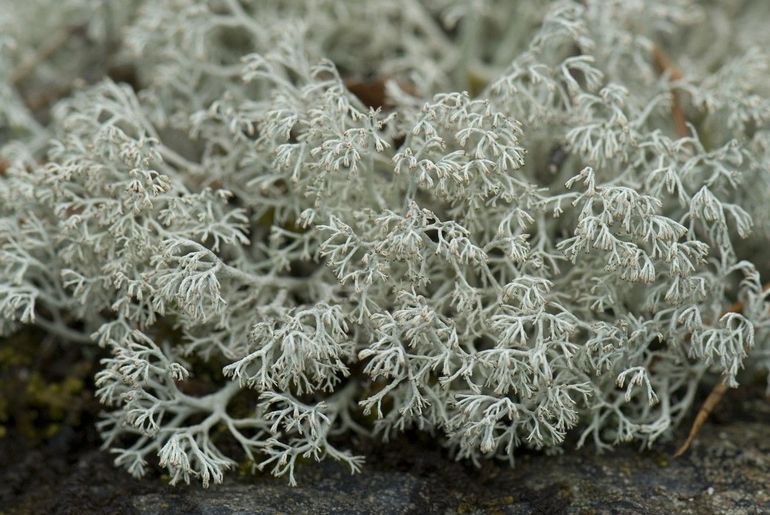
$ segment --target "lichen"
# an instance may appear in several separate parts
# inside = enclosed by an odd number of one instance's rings
[[[635,440],[648,447],[668,435],[690,412],[699,387],[719,380],[733,388],[770,368],[767,272],[770,115],[766,18],[769,4],[761,1],[611,0],[512,2],[505,0],[320,0],[280,3],[237,0],[138,0],[92,4],[91,0],[0,1],[0,122],[2,133],[0,192],[0,331],[7,335],[31,325],[62,344],[104,349],[95,374],[96,395],[106,409],[98,428],[117,464],[140,477],[157,461],[172,482],[221,483],[226,471],[245,461],[294,481],[297,462],[335,458],[357,472],[364,461],[349,445],[357,434],[387,440],[408,429],[432,434],[462,460],[513,459],[519,447],[557,451],[571,432],[600,448]],[[52,422],[67,417],[84,383],[60,377],[55,383],[31,373],[23,388]]]

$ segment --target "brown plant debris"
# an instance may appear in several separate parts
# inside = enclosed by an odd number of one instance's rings
[[[713,389],[700,408],[691,428],[688,436],[684,443],[678,448],[674,455],[675,458],[682,456],[689,448],[698,435],[702,427],[705,423],[709,415],[720,401],[728,389],[728,386],[724,383],[718,383]]]
[[[683,91],[679,88],[674,87],[671,91],[672,95],[672,100],[671,113],[676,133],[680,137],[687,137],[689,133],[687,122],[682,103],[682,98]],[[675,82],[682,80],[683,75],[680,69],[674,64],[670,58],[659,46],[655,45],[653,48],[652,55],[655,66],[661,74],[668,74],[671,80]]]

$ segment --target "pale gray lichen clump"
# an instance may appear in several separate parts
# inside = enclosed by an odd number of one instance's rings
[[[614,0],[514,1],[504,0],[315,0],[276,2],[235,0],[1,1],[0,91],[4,173],[0,181],[0,322],[4,334],[31,323],[75,344],[95,343],[110,351],[95,379],[106,410],[99,428],[118,465],[140,477],[153,462],[167,469],[172,481],[222,482],[224,472],[244,457],[291,481],[298,458],[334,458],[358,470],[363,460],[348,449],[354,432],[385,439],[410,427],[432,432],[461,459],[513,458],[518,447],[558,447],[570,430],[599,448],[633,439],[651,445],[691,413],[697,387],[721,380],[734,387],[770,366],[768,302],[759,275],[768,273],[770,173],[770,33],[762,25],[770,8],[764,1]],[[19,84],[30,89],[72,85],[45,117],[32,112]],[[79,26],[84,43],[35,61],[35,54],[59,27]],[[136,70],[135,87],[94,76],[105,58]],[[349,85],[386,80],[383,109],[367,107]],[[671,107],[681,100],[689,133],[678,134]],[[667,53],[681,72],[655,68],[654,51]],[[189,386],[198,377],[208,378],[203,393]],[[741,312],[725,311],[739,301]]]

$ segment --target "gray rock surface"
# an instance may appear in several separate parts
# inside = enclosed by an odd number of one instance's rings
[[[304,466],[300,473],[300,487],[291,488],[283,481],[266,478],[234,483],[204,491],[191,489],[172,494],[158,493],[133,497],[132,504],[138,512],[148,515],[182,513],[228,514],[327,513],[494,513],[517,514],[540,513],[610,513],[685,514],[720,513],[770,513],[770,401],[761,397],[744,400],[738,408],[726,401],[688,454],[676,460],[672,458],[674,443],[643,453],[632,447],[624,447],[598,456],[591,448],[552,456],[525,454],[513,469],[491,464],[475,469],[452,462],[438,450],[424,450],[415,444],[402,444],[400,453],[393,448],[370,460],[363,474],[352,476],[345,470],[329,463]]]
[[[573,445],[560,455],[551,456],[535,453],[521,453],[515,468],[485,462],[481,468],[454,462],[427,436],[417,435],[367,450],[367,463],[362,474],[355,475],[333,463],[304,463],[297,474],[300,486],[292,488],[282,479],[260,476],[229,474],[225,484],[204,490],[196,485],[169,488],[157,475],[138,482],[110,465],[110,456],[95,450],[81,452],[62,463],[44,451],[25,452],[0,468],[0,513],[107,513],[228,515],[232,514],[323,513],[355,514],[426,513],[564,513],[737,514],[770,513],[770,402],[759,389],[731,393],[717,408],[690,452],[680,459],[671,458],[676,442],[681,442],[688,428],[683,427],[675,441],[644,452],[628,445],[598,456],[591,448],[575,451]],[[67,442],[58,442],[54,452],[58,453]]]

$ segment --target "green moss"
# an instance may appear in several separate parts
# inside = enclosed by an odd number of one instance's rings
[[[655,457],[655,461],[658,466],[662,468],[666,468],[670,466],[671,463],[669,458],[666,454],[660,453]]]
[[[79,426],[84,411],[88,409],[91,397],[86,384],[92,373],[92,363],[63,344],[40,345],[40,334],[33,330],[23,330],[0,341],[0,438],[12,431],[28,440],[31,444],[53,437],[65,426]]]

